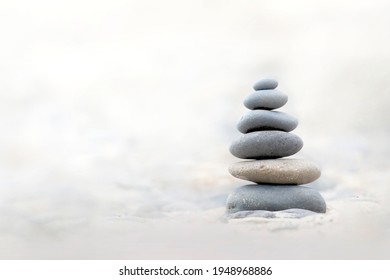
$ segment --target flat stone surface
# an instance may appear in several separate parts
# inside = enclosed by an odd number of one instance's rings
[[[284,112],[263,110],[259,109],[260,110],[255,110],[249,111],[242,116],[237,126],[238,130],[243,133],[264,130],[280,130],[288,132],[294,130],[298,124],[298,119]]]
[[[232,194],[230,194],[227,200],[227,213],[235,213],[241,211],[266,210],[267,211],[279,211],[289,209],[303,209],[319,213],[326,213],[326,204],[320,193],[314,189],[302,186],[276,185],[246,185],[236,189]]]
[[[284,157],[292,155],[298,152],[303,146],[303,142],[300,137],[294,134],[281,131],[258,131],[245,134],[233,141],[230,147],[230,152],[236,157],[244,159],[267,159]]]
[[[278,83],[275,79],[271,78],[263,78],[255,83],[253,87],[256,90],[275,89],[278,85]]]
[[[266,109],[270,110],[279,108],[286,104],[288,100],[288,96],[282,92],[278,90],[274,89],[269,89],[271,90],[260,90],[253,92],[247,96],[244,100],[244,104],[247,108],[252,110],[259,109]]]
[[[234,163],[229,167],[229,171],[234,177],[245,180],[251,181],[257,183],[285,184],[292,185],[306,184],[314,181],[320,177],[321,172],[318,166],[314,163],[310,161],[302,159],[269,159],[265,160],[245,161],[242,162]]]

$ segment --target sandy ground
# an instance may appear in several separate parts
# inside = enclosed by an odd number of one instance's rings
[[[389,127],[390,75],[390,4],[386,1],[255,1],[67,1],[62,5],[48,1],[0,1],[0,130],[0,259],[333,259],[388,259],[390,255],[390,166]],[[246,183],[230,176],[227,170],[230,163],[237,161],[228,151],[229,143],[237,136],[236,123],[245,111],[242,100],[251,90],[252,84],[263,75],[275,75],[279,80],[281,89],[289,95],[289,102],[282,110],[298,117],[300,124],[295,131],[305,142],[304,148],[295,156],[313,160],[322,167],[322,176],[313,186],[321,192],[328,204],[328,213],[297,219],[285,218],[270,219],[260,218],[224,220],[226,197],[234,188]]]

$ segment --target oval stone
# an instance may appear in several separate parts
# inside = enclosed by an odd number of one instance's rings
[[[276,185],[246,185],[236,189],[232,194],[230,194],[227,200],[227,213],[235,213],[241,211],[266,210],[269,211],[279,211],[289,209],[303,209],[319,213],[326,213],[326,204],[320,193],[314,189],[302,186]]]
[[[273,89],[274,89],[278,86],[278,82],[274,79],[270,78],[263,78],[255,83],[253,87],[256,90]]]
[[[318,166],[314,163],[310,161],[302,159],[270,159],[266,160],[246,161],[231,164],[228,171],[235,177],[241,179],[251,181],[257,183],[282,184],[295,185],[311,183],[320,177],[321,172]]]
[[[285,157],[297,153],[303,146],[303,142],[300,137],[294,134],[281,131],[258,131],[245,134],[233,141],[230,147],[230,152],[236,157],[244,159],[265,159]]]
[[[279,108],[286,104],[288,100],[288,96],[282,92],[278,90],[274,89],[269,89],[271,90],[261,90],[253,92],[247,96],[244,100],[244,106],[251,110],[260,109],[266,109],[270,110]]]
[[[237,127],[240,132],[245,133],[256,131],[265,130],[280,130],[288,132],[294,130],[298,124],[298,119],[286,113],[277,111],[259,110],[252,110],[243,115],[238,123]]]

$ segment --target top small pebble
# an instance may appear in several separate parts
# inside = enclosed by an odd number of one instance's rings
[[[259,90],[274,89],[278,86],[278,82],[274,79],[270,78],[263,78],[255,83],[253,87],[255,90]]]

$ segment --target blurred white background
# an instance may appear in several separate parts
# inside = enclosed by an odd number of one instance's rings
[[[389,149],[390,53],[390,2],[383,0],[357,1],[216,1],[85,1],[10,1],[0,0],[0,211],[0,258],[379,258],[388,257],[390,226],[387,220],[390,177]],[[288,219],[270,220],[258,219],[228,222],[222,220],[224,201],[233,188],[246,183],[232,177],[227,171],[229,164],[238,160],[228,153],[229,144],[238,133],[235,126],[245,109],[241,102],[252,90],[252,84],[264,75],[278,77],[280,89],[289,95],[289,102],[281,109],[298,117],[300,123],[295,132],[303,139],[305,146],[298,156],[314,159],[322,166],[324,172],[317,186],[328,202],[329,214],[292,221]]]

